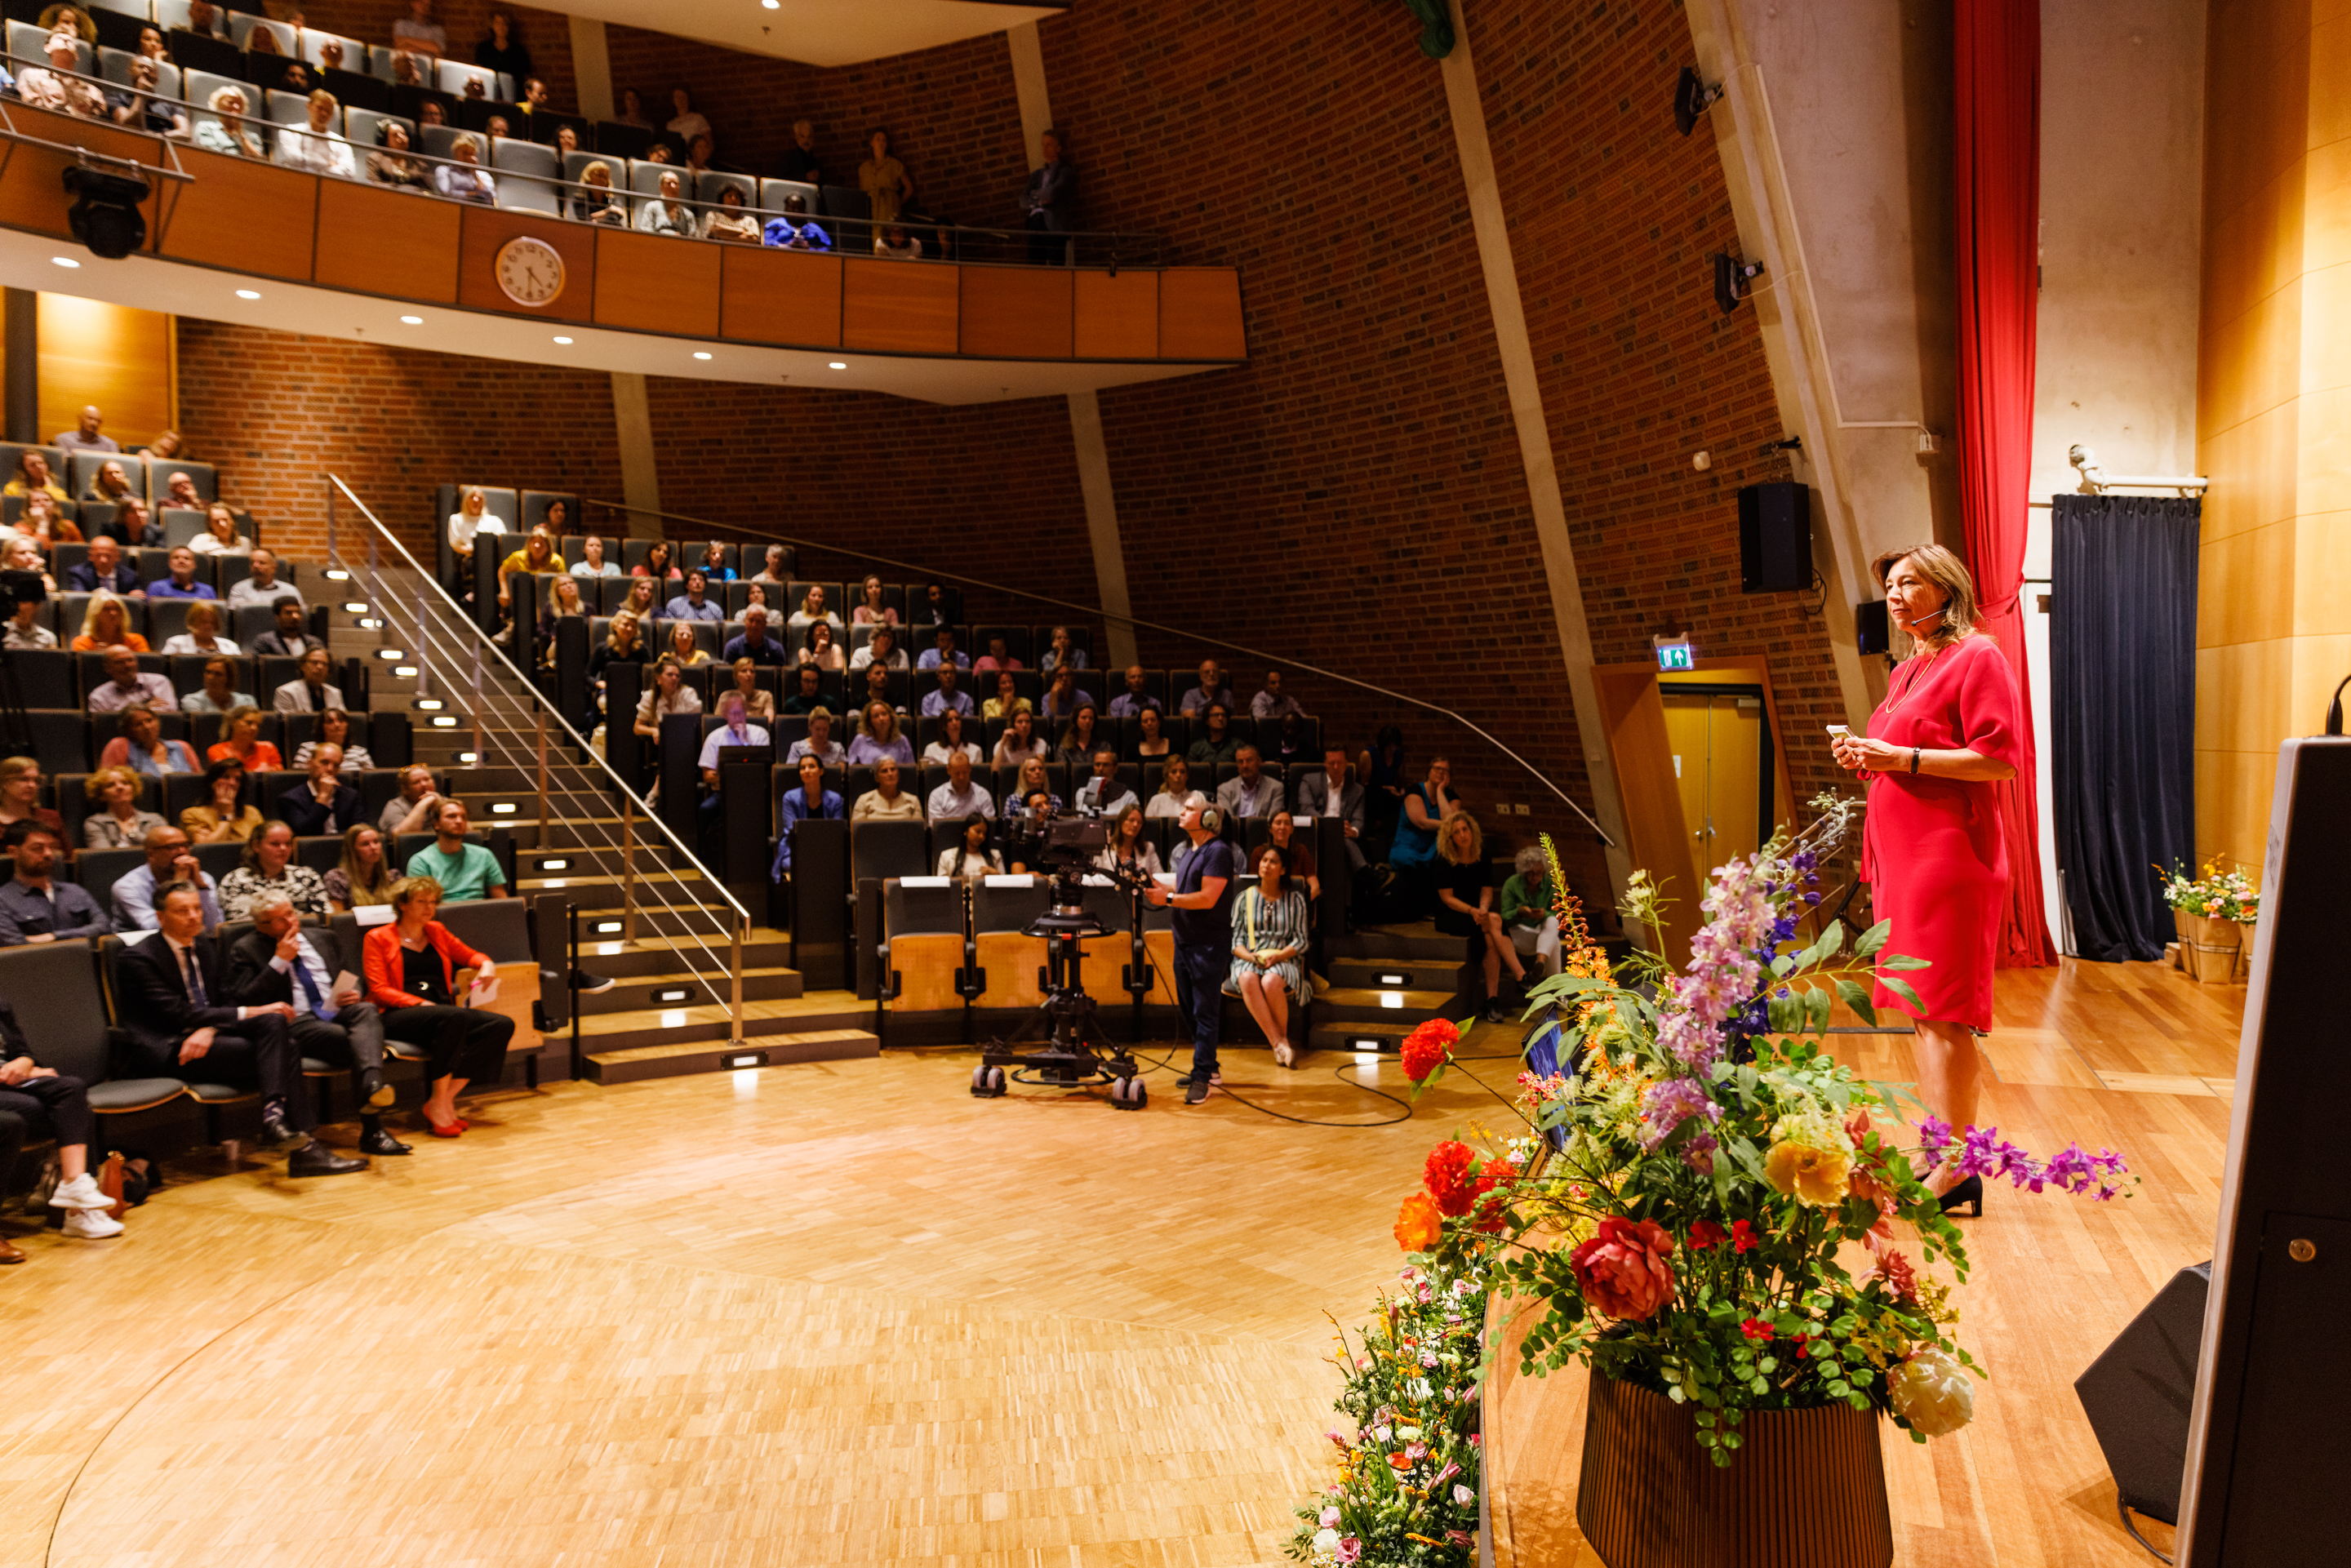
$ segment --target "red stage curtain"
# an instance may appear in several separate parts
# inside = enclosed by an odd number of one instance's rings
[[[1960,497],[1966,544],[1982,603],[1980,627],[1997,640],[2031,706],[2019,601],[2026,534],[2032,434],[2037,292],[2038,133],[2041,21],[2038,0],[1959,0],[1955,9],[1956,199],[1958,239]],[[1998,955],[2001,967],[2042,967],[2057,961],[2043,917],[2036,797],[2038,764],[2028,728],[2018,776],[1995,787],[2003,810],[2013,880]]]

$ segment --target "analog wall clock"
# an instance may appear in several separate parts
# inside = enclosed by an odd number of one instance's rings
[[[518,305],[533,308],[550,304],[559,296],[565,285],[565,267],[560,254],[543,240],[522,235],[507,241],[495,255],[496,279],[505,295]]]

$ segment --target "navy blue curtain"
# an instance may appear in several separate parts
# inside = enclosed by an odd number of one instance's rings
[[[2099,961],[2158,959],[2175,929],[2169,910],[2159,896],[2157,867],[2192,860],[2195,655],[2200,501],[2065,494],[2054,498],[2051,645],[2056,846],[2076,955]]]

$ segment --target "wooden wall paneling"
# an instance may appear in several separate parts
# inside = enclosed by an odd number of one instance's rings
[[[1170,268],[1159,273],[1159,357],[1164,359],[1237,361],[1247,357],[1238,273],[1237,268]]]
[[[879,259],[844,260],[842,341],[844,348],[930,354],[955,354],[958,350],[959,268]]]
[[[1016,359],[1066,359],[1071,357],[1074,332],[1073,272],[1065,268],[965,265],[960,267],[960,348],[965,355]]]
[[[12,225],[65,236],[71,235],[68,214],[74,200],[62,184],[62,171],[76,161],[68,154],[11,141],[0,149],[0,204],[4,204]],[[30,108],[10,100],[7,110],[10,123],[22,134],[162,167],[161,140]],[[148,225],[147,250],[153,250],[158,225],[157,215],[164,187],[180,188],[178,183],[151,180],[151,193],[141,208]]]
[[[1677,966],[1687,960],[1690,941],[1699,925],[1698,896],[1703,892],[1702,874],[1682,812],[1656,668],[1639,665],[1595,666],[1593,673],[1613,759],[1622,787],[1631,864],[1647,870],[1672,900],[1666,919],[1666,954]]]
[[[456,301],[462,308],[573,322],[590,321],[598,262],[595,232],[588,225],[535,214],[452,204],[460,208],[462,230]],[[498,286],[495,274],[496,252],[510,240],[524,234],[546,241],[563,259],[566,274],[565,287],[550,303],[534,308],[517,305]]]
[[[463,205],[347,181],[322,181],[319,194],[318,249],[312,279],[320,286],[430,303],[453,304],[457,300]]]
[[[719,333],[723,245],[605,230],[598,234],[593,318],[597,325],[713,339]]]
[[[842,259],[837,256],[731,246],[723,251],[719,332],[728,340],[831,348],[841,342]]]
[[[1158,358],[1159,274],[1129,270],[1113,277],[1106,272],[1081,271],[1075,275],[1075,358],[1146,360]]]
[[[192,183],[162,182],[163,217],[157,249],[167,257],[246,274],[307,281],[313,275],[319,177],[246,159],[182,148],[178,154],[193,179]]]
[[[42,292],[37,296],[38,434],[44,441],[76,425],[81,406],[95,403],[105,415],[104,431],[131,451],[173,423],[172,319],[168,315],[68,295]]]

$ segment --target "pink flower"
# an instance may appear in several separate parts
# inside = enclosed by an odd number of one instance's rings
[[[1671,1238],[1653,1221],[1632,1222],[1613,1216],[1602,1220],[1593,1238],[1573,1249],[1571,1263],[1588,1302],[1603,1315],[1627,1321],[1645,1320],[1673,1299],[1675,1285],[1673,1270],[1667,1260],[1675,1247]]]

